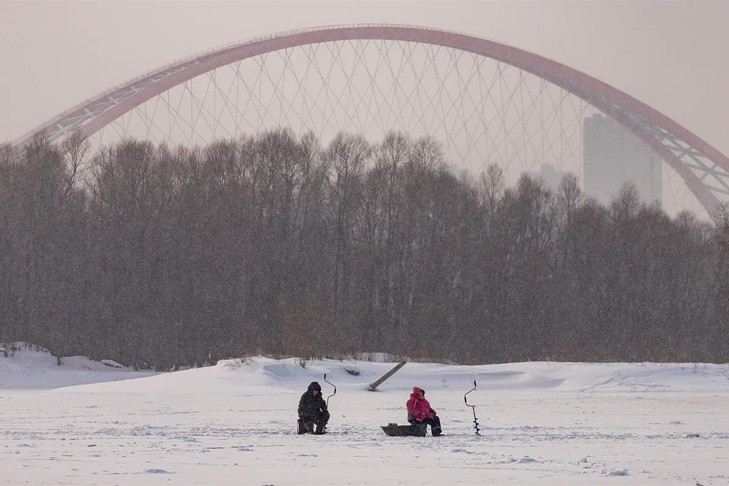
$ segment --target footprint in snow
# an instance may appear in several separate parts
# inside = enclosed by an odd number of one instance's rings
[[[154,469],[148,469],[144,471],[144,474],[171,474],[171,473],[163,469],[156,469],[152,468]]]
[[[629,474],[627,470],[625,469],[621,469],[623,470],[614,470],[608,473],[607,476],[628,476]]]

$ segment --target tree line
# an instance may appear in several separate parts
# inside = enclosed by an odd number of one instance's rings
[[[18,156],[7,146],[0,148],[0,342],[25,341],[45,346],[56,356],[83,355],[143,368],[170,369],[259,353],[308,357],[345,356],[364,351],[381,351],[418,358],[473,363],[537,360],[726,362],[729,357],[729,218],[726,211],[711,225],[686,212],[670,219],[658,206],[642,204],[635,188],[626,185],[608,207],[584,197],[574,176],[565,176],[558,191],[524,175],[514,187],[506,187],[501,169],[492,165],[476,180],[452,174],[437,143],[392,132],[376,145],[357,135],[340,134],[325,147],[311,134],[297,137],[285,129],[196,148],[171,147],[138,141],[121,142],[86,160],[85,143],[76,137],[58,149],[39,136]]]

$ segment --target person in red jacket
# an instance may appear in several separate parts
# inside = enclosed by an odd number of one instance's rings
[[[433,436],[437,436],[441,434],[441,426],[439,417],[436,415],[436,411],[432,409],[429,403],[424,397],[425,391],[418,387],[414,387],[410,398],[407,402],[408,420],[411,425],[416,425],[427,424],[431,426],[431,431]]]

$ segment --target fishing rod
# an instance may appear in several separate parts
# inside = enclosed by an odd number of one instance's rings
[[[475,379],[473,383],[474,384],[474,388],[473,388],[467,392],[464,396],[464,401],[467,406],[472,408],[474,419],[474,423],[475,433],[476,435],[480,435],[479,430],[479,426],[477,418],[475,412],[475,406],[477,405],[472,405],[468,404],[467,397],[468,394],[475,390],[476,390],[477,385]]]

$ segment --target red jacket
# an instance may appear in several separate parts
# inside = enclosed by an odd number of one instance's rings
[[[429,402],[424,397],[424,391],[418,387],[414,387],[413,392],[410,396],[410,398],[407,402],[408,417],[408,421],[413,420],[423,421],[426,418],[432,418],[436,415],[436,411],[431,408]],[[423,398],[420,397],[420,392],[423,391]]]

